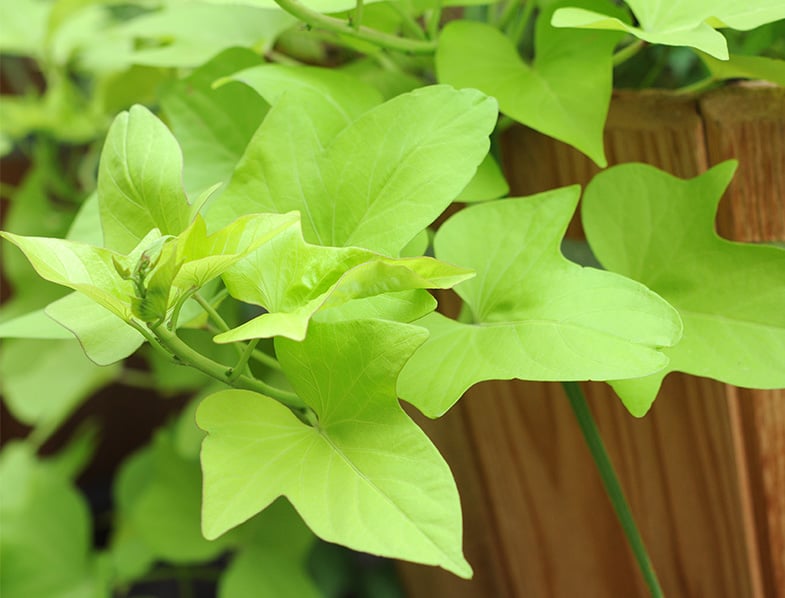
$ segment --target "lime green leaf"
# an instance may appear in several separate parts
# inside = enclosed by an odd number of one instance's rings
[[[134,353],[145,340],[140,333],[114,314],[81,293],[73,293],[47,306],[45,311],[49,318],[76,337],[88,358],[98,365],[107,365],[118,362]]]
[[[406,323],[414,321],[425,316],[436,308],[437,302],[430,293],[422,289],[415,289],[406,291],[394,292],[358,299],[351,300],[341,305],[328,308],[315,313],[313,319],[320,322],[334,322],[348,320],[376,319],[389,320]]]
[[[404,367],[397,387],[402,397],[430,416],[442,415],[473,383],[489,379],[570,380],[606,380],[650,374],[666,366],[667,358],[657,349],[677,342],[682,328],[674,308],[640,284],[615,274],[581,266],[564,259],[558,247],[578,201],[579,188],[575,186],[523,198],[505,200],[473,206],[454,215],[440,229],[435,238],[435,250],[438,257],[476,268],[477,277],[455,288],[471,312],[471,323],[461,323],[435,313],[417,322],[430,330],[432,336]]]
[[[51,318],[47,316],[44,309],[40,309],[21,316],[16,317],[0,323],[0,338],[17,338],[40,339],[61,340],[74,338],[73,336],[67,329],[60,325]]]
[[[693,179],[683,181],[647,165],[635,164],[617,166],[597,176],[587,187],[584,199],[583,222],[590,243],[598,259],[609,269],[639,281],[659,293],[678,309],[684,324],[684,335],[680,343],[663,351],[671,359],[667,368],[651,377],[614,383],[614,387],[633,415],[643,416],[657,395],[661,380],[668,372],[679,371],[712,378],[738,386],[758,388],[785,388],[785,250],[770,246],[734,243],[721,238],[715,232],[714,222],[717,205],[735,170],[736,162],[726,162]]]
[[[37,57],[43,50],[48,18],[51,11],[52,4],[44,0],[22,0],[17,2],[0,4],[0,20],[3,24],[0,39],[0,51],[4,54],[16,54]]]
[[[51,598],[99,598],[108,594],[109,590],[101,579],[97,560],[90,555],[91,537],[89,510],[85,502],[69,482],[55,470],[35,460],[32,450],[25,445],[9,444],[0,455],[0,519],[3,523],[3,532],[0,536],[0,556],[3,566],[3,574],[0,578],[0,594],[5,598],[28,598],[36,596]]]
[[[325,98],[342,114],[345,123],[349,123],[361,114],[382,102],[381,94],[370,85],[351,75],[342,71],[317,67],[297,67],[270,64],[247,69],[236,73],[227,79],[244,83],[263,97],[266,102],[272,105],[276,104],[285,93],[299,93],[304,92],[313,93]]]
[[[165,125],[143,106],[138,105],[116,117],[109,131],[101,157],[98,176],[98,192],[105,247],[125,253],[134,248],[152,229],[157,228],[164,234],[178,235],[188,225],[190,210],[185,193],[182,188],[182,155],[175,139]]]
[[[412,289],[427,288],[448,288],[473,275],[470,271],[443,263],[427,257],[411,258],[388,258],[365,249],[324,247],[305,243],[299,227],[291,226],[224,273],[224,282],[231,295],[237,299],[264,307],[267,312],[229,331],[216,336],[215,341],[221,343],[258,338],[271,338],[279,334],[299,341],[304,338],[311,318],[319,310],[344,305],[350,300]]]
[[[304,424],[279,403],[247,391],[223,391],[205,399],[197,413],[197,423],[209,433],[203,444],[202,460],[205,482],[203,528],[206,537],[215,538],[268,506],[277,496],[286,496],[314,532],[324,539],[370,553],[439,565],[467,578],[472,572],[461,553],[461,518],[457,492],[447,465],[425,435],[402,410],[395,397],[395,380],[404,362],[424,339],[425,332],[416,326],[378,321],[356,321],[333,324],[313,324],[305,342],[276,339],[276,354],[299,396],[316,412],[319,422],[315,428]]]
[[[441,213],[468,183],[489,149],[488,136],[496,121],[496,102],[473,90],[457,91],[446,86],[432,86],[399,96],[366,112],[346,127],[346,119],[333,103],[314,94],[301,91],[274,106],[252,140],[229,188],[220,198],[223,204],[234,203],[236,209],[246,212],[283,212],[298,209],[303,215],[303,230],[306,240],[323,245],[340,246],[358,245],[390,255],[397,255],[406,244]]]
[[[251,47],[258,50],[265,50],[271,46],[278,34],[296,22],[295,18],[279,9],[267,9],[233,3],[218,6],[208,2],[189,1],[169,3],[160,11],[144,15],[114,29],[111,33],[115,36],[146,41],[127,58],[133,63],[156,66],[197,67],[225,49],[236,46]],[[159,47],[155,47],[155,42],[160,42]]]
[[[495,199],[506,196],[509,191],[509,187],[505,178],[498,164],[491,154],[488,154],[479,166],[474,177],[455,200],[456,202],[471,203]]]
[[[115,489],[118,511],[124,533],[144,543],[154,558],[180,564],[202,562],[216,557],[227,548],[226,538],[216,541],[209,541],[202,537],[200,527],[201,489],[201,476],[198,460],[185,458],[177,452],[171,431],[163,430],[156,434],[151,444],[125,462],[120,472]]]
[[[316,237],[315,227],[307,203],[309,197],[322,197],[325,193],[318,158],[332,139],[359,116],[380,103],[381,99],[375,90],[344,73],[325,69],[291,68],[269,65],[244,71],[231,79],[245,83],[257,92],[273,107],[249,143],[246,151],[236,168],[229,187],[213,204],[208,214],[210,224],[225,224],[244,214],[256,212],[284,212],[299,208],[306,219],[304,224],[307,238]],[[284,94],[289,94],[285,101],[279,101]]]
[[[299,223],[299,214],[292,212],[284,214],[251,214],[240,218],[213,234],[208,236],[205,221],[199,215],[178,241],[177,250],[177,261],[181,265],[172,283],[183,289],[200,288],[224,272],[249,253],[278,236],[296,228]]]
[[[101,247],[103,240],[101,225],[100,210],[97,193],[93,192],[84,200],[72,222],[66,234],[65,238],[71,241],[76,241]],[[62,236],[49,234],[47,236]]]
[[[701,59],[715,79],[720,80],[741,78],[763,80],[785,87],[785,61],[761,56],[730,55],[728,61],[722,61],[704,53],[698,53]]]
[[[82,402],[118,375],[119,366],[98,367],[86,358],[74,340],[50,340],[44,341],[20,339],[5,341],[0,360],[0,370],[2,374],[2,393],[8,407],[19,421],[32,425],[57,426]]]
[[[741,3],[736,0],[692,0],[685,2],[678,0],[626,0],[641,27],[633,27],[606,13],[578,8],[560,8],[553,16],[553,25],[557,27],[576,27],[625,31],[651,43],[678,46],[691,46],[722,60],[728,60],[727,40],[712,27],[728,27],[741,30],[747,30],[785,18],[785,4],[780,0],[749,0]]]
[[[218,594],[220,598],[256,598],[260,596],[271,596],[306,598],[319,598],[323,595],[311,580],[306,568],[306,557],[316,538],[289,503],[280,498],[242,527],[247,537],[244,547],[234,557],[219,582]]]
[[[186,190],[193,196],[217,183],[227,183],[249,140],[262,121],[268,105],[256,94],[242,85],[226,85],[214,90],[212,85],[216,79],[260,63],[262,58],[248,49],[230,48],[167,89],[161,98],[162,108],[182,149],[185,161],[183,177]]]
[[[612,52],[621,35],[615,33],[563,31],[549,25],[549,11],[538,18],[535,36],[535,56],[533,64],[526,65],[511,41],[497,29],[479,22],[456,21],[447,25],[441,35],[436,56],[437,73],[439,81],[460,87],[474,87],[496,98],[501,111],[515,120],[577,148],[601,166],[606,166],[602,134],[612,89]],[[589,5],[599,4],[592,0]]]
[[[72,214],[61,209],[49,200],[48,185],[52,177],[58,176],[47,161],[39,156],[33,167],[19,186],[12,192],[10,205],[2,220],[2,225],[5,230],[14,234],[59,237],[63,236],[67,230],[69,218]],[[0,308],[0,320],[7,320],[44,307],[53,300],[64,295],[66,291],[42,279],[34,270],[22,254],[16,251],[1,251],[3,277],[13,290],[12,298]],[[0,108],[0,123],[13,117]]]
[[[115,269],[115,262],[126,263],[125,257],[105,249],[67,240],[41,237],[24,237],[0,231],[1,236],[13,243],[23,251],[41,277],[51,282],[72,288],[83,293],[116,315],[125,320],[131,318],[129,297],[133,295],[132,282],[122,279]]]
[[[327,13],[342,12],[356,7],[356,0],[304,0],[301,4],[317,12]],[[216,4],[242,4],[250,6],[255,6],[272,9],[279,8],[275,0],[207,0],[208,2]],[[380,0],[368,0],[365,4],[371,4]]]

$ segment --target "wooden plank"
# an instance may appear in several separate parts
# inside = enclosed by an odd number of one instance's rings
[[[732,158],[739,159],[739,166],[732,182],[720,205],[718,217],[718,232],[725,237],[739,241],[785,241],[785,89],[755,85],[745,85],[722,89],[701,98],[699,107],[705,123],[709,161],[713,164]],[[738,467],[752,535],[760,564],[760,585],[765,596],[785,598],[785,390],[766,391],[730,388],[736,421]]]

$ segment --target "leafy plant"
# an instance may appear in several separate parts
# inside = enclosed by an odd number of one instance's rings
[[[34,431],[2,451],[4,526],[14,521],[0,544],[4,559],[3,596],[108,595],[148,576],[157,561],[171,563],[173,575],[232,554],[218,585],[220,595],[319,595],[303,564],[316,536],[360,551],[435,565],[467,578],[472,571],[462,554],[460,502],[448,464],[399,404],[398,396],[433,418],[444,413],[476,382],[493,379],[610,381],[633,416],[645,415],[665,374],[677,370],[758,388],[784,387],[785,250],[723,241],[713,231],[714,208],[734,169],[728,162],[688,182],[640,165],[615,166],[599,175],[584,192],[583,218],[591,248],[607,270],[582,266],[564,258],[559,247],[582,192],[576,186],[512,199],[499,167],[497,135],[514,120],[572,145],[605,167],[602,134],[616,66],[653,49],[640,42],[695,47],[709,74],[689,90],[743,75],[782,82],[783,62],[774,57],[730,56],[717,26],[777,28],[782,3],[760,0],[745,5],[629,0],[629,9],[598,0],[467,3],[455,19],[438,1],[357,3],[284,0],[114,3],[29,0],[18,5],[36,36],[9,35],[1,50],[34,57],[46,76],[44,95],[7,98],[11,126],[3,132],[6,149],[33,147],[34,166],[13,197],[3,237],[24,253],[40,280],[9,250],[3,264],[18,296],[0,312],[0,335],[10,338],[2,358],[7,406]],[[188,409],[124,464],[115,482],[116,521],[108,549],[91,551],[86,508],[72,482],[90,455],[91,435],[78,435],[58,457],[41,458],[35,452],[91,392],[110,382],[128,383],[136,376],[164,391],[196,394]],[[82,174],[58,186],[60,165],[51,148],[62,142],[80,143]],[[438,313],[431,289],[455,289],[465,306],[457,320]],[[633,526],[625,525],[654,596],[660,591]],[[44,546],[59,546],[70,555],[38,576]],[[56,186],[79,211],[56,208],[45,197]],[[150,372],[132,371],[124,360],[142,354]],[[610,486],[617,505],[625,509],[618,484]],[[579,418],[582,398],[568,385]],[[30,74],[11,59],[20,81]]]

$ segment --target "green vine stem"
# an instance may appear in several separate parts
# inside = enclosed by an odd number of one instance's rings
[[[431,40],[420,40],[408,39],[388,34],[363,26],[356,29],[350,24],[342,20],[319,13],[308,8],[296,0],[274,0],[284,10],[309,26],[315,28],[323,29],[335,33],[350,36],[373,44],[379,47],[414,54],[433,54],[436,49],[436,42]]]
[[[510,30],[508,36],[517,47],[520,44],[529,27],[529,24],[534,14],[535,7],[536,3],[532,0],[527,0],[523,6],[523,12],[519,19],[515,21]]]
[[[705,78],[688,85],[682,87],[675,90],[675,93],[680,94],[697,94],[706,91],[710,89],[720,82],[712,76],[709,76]]]
[[[580,385],[576,382],[562,382],[564,389],[602,479],[604,486],[646,583],[653,598],[663,598],[664,595],[639,531],[636,525],[619,480],[605,447]]]
[[[252,375],[248,366],[248,362],[252,355],[260,339],[254,339],[248,343],[240,356],[239,360],[233,368],[231,372],[227,377],[227,383],[230,384],[234,382],[243,372],[247,370],[247,374],[252,377]]]
[[[300,420],[309,425],[314,425],[317,420],[315,413],[306,405],[302,401],[297,394],[270,385],[261,380],[245,375],[240,375],[232,379],[233,369],[215,361],[198,352],[178,337],[176,333],[170,330],[164,325],[151,326],[149,329],[140,323],[132,321],[131,325],[140,332],[151,345],[166,353],[175,357],[183,364],[193,367],[209,376],[234,388],[252,391],[274,399],[291,410]]]
[[[634,56],[644,47],[646,42],[640,39],[636,39],[636,40],[622,48],[613,54],[612,60],[613,66],[618,66]]]

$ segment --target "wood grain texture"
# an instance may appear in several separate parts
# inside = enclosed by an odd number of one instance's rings
[[[721,235],[736,241],[785,241],[785,89],[754,84],[722,89],[700,98],[699,108],[705,123],[708,155],[711,165],[735,157],[739,162],[738,170],[720,205],[717,228]],[[741,486],[750,509],[755,543],[761,566],[761,582],[763,595],[785,598],[785,390],[766,391],[730,388],[729,393],[734,401],[739,439],[739,469],[742,475]]]
[[[785,598],[785,392],[741,390],[714,381],[673,374],[667,377],[652,411],[642,420],[631,418],[607,385],[597,383],[583,385],[667,595],[680,598]],[[411,598],[440,596],[521,598],[640,597],[648,596],[561,388],[551,383],[493,382],[476,385],[446,417],[426,427],[454,469],[465,507],[467,554],[477,573],[472,582],[450,582],[447,574],[412,566],[402,568]],[[785,108],[767,112],[776,93],[764,89],[765,97],[749,97],[758,91],[730,89],[693,99],[659,93],[617,94],[612,103],[606,130],[606,153],[611,164],[638,160],[688,178],[733,155],[743,164],[721,205],[719,231],[736,240],[785,240]],[[514,126],[503,139],[503,164],[514,195],[526,195],[573,183],[585,184],[599,169],[577,151],[529,129]],[[580,224],[574,222],[568,234],[581,237]]]

